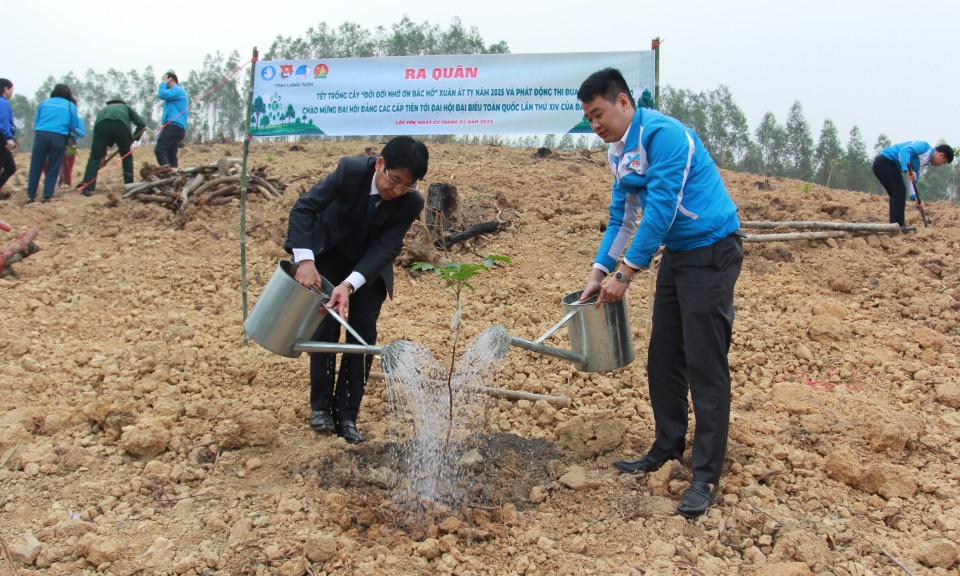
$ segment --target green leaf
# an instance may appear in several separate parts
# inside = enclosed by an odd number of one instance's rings
[[[423,271],[429,271],[437,269],[433,264],[425,262],[418,262],[413,263],[411,267],[412,270]]]

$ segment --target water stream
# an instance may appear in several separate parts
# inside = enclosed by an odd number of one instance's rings
[[[402,468],[402,480],[395,493],[395,500],[404,506],[419,507],[428,504],[454,505],[463,499],[461,477],[465,464],[466,438],[481,426],[485,396],[478,390],[489,383],[497,363],[504,355],[509,342],[503,343],[503,330],[488,329],[472,339],[457,361],[450,382],[453,402],[452,419],[450,406],[451,392],[447,384],[447,374],[430,351],[417,343],[405,341],[393,343],[390,362],[384,365],[387,395],[390,403],[390,430],[394,446],[400,447],[399,461]]]

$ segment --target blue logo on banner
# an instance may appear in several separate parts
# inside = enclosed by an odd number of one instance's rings
[[[267,66],[262,69],[261,73],[261,77],[265,80],[271,80],[275,77],[276,73],[276,69],[272,66]]]
[[[308,76],[308,67],[305,65],[300,65],[296,70],[296,74],[297,78],[302,79],[306,79]]]

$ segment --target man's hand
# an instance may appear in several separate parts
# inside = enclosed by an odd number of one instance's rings
[[[912,170],[908,169],[907,173],[907,177],[911,182],[915,182],[916,180],[916,175]]]
[[[601,286],[605,273],[601,270],[597,268],[592,268],[587,283],[581,294],[579,301],[582,302],[601,291]]]
[[[329,307],[333,309],[343,318],[349,301],[350,291],[345,285],[341,284],[335,287],[330,298],[326,304]],[[326,313],[325,309],[322,313]]]
[[[623,299],[629,283],[610,278],[602,288],[598,299],[595,308],[599,308],[604,302],[617,302]]]
[[[297,269],[295,279],[298,283],[307,288],[314,288],[318,290],[322,289],[322,278],[316,269],[314,261],[310,260],[304,260],[297,263]]]

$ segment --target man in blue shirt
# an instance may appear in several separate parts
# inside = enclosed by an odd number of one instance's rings
[[[907,192],[904,176],[914,184],[920,179],[920,168],[928,164],[935,166],[952,163],[955,151],[948,144],[942,144],[934,148],[928,143],[923,141],[910,141],[896,144],[883,149],[875,159],[872,167],[875,175],[885,189],[889,197],[889,222],[899,224],[902,233],[914,232],[916,228],[905,225],[905,201]]]
[[[179,84],[177,75],[171,71],[164,75],[158,89],[158,98],[164,101],[164,107],[161,122],[163,128],[158,138],[155,148],[155,155],[159,166],[168,165],[174,168],[178,167],[178,149],[185,135],[189,110],[189,98],[184,88]]]
[[[610,145],[607,158],[614,177],[608,223],[581,299],[598,294],[597,307],[606,301],[621,301],[634,275],[647,267],[662,244],[665,248],[657,276],[647,368],[649,393],[655,421],[655,440],[645,455],[634,461],[614,461],[613,466],[624,473],[652,472],[669,460],[683,460],[688,424],[688,391],[692,399],[696,422],[692,450],[692,482],[679,503],[678,513],[690,519],[702,515],[717,500],[728,435],[731,391],[728,357],[734,317],[733,294],[744,257],[736,206],[726,190],[717,167],[694,132],[675,119],[651,109],[638,108],[620,71],[608,67],[587,77],[576,94],[593,131]],[[622,256],[622,262],[612,278],[604,282]]]

